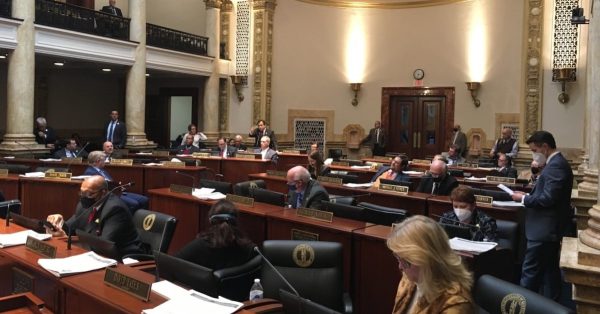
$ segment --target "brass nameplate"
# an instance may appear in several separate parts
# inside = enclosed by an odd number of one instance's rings
[[[133,159],[111,159],[110,163],[111,165],[115,165],[132,166],[133,164]]]
[[[459,167],[462,167],[471,168],[471,164],[469,163],[457,163],[458,168]]]
[[[235,157],[235,158],[242,159],[255,159],[255,155],[253,154],[237,153]]]
[[[8,176],[9,171],[7,170],[9,169],[0,169],[0,177],[4,177]]]
[[[121,272],[113,268],[108,267],[110,268],[106,268],[104,279],[104,283],[108,285],[118,289],[131,295],[144,301],[148,301],[150,296],[151,288],[151,283],[146,282],[136,279]]]
[[[412,162],[414,164],[425,164],[429,165],[431,164],[431,160],[417,159],[413,159]]]
[[[326,176],[318,176],[317,179],[320,182],[324,182],[336,184],[341,185],[343,184],[343,182],[342,178],[338,178]]]
[[[170,168],[174,168],[185,167],[185,162],[177,162],[169,161],[165,161],[161,164],[164,166]]]
[[[60,159],[62,160],[60,161],[65,162],[72,164],[81,164],[83,162],[83,158],[82,157],[72,158],[68,157],[64,157]]]
[[[225,199],[235,203],[238,203],[250,206],[251,207],[253,207],[254,203],[254,199],[249,197],[245,197],[237,195],[231,194],[227,194]]]
[[[390,191],[399,193],[407,195],[409,191],[409,187],[405,186],[396,185],[388,184],[380,184],[379,186],[379,190]]]
[[[45,172],[44,176],[48,179],[53,179],[70,180],[72,175],[71,173],[63,172]]]
[[[475,163],[473,163],[473,165],[472,163],[470,167],[473,168],[478,168],[479,166],[479,164]]]
[[[152,151],[152,155],[155,156],[169,156],[169,151]]]
[[[333,166],[349,167],[351,163],[347,162],[334,161],[330,164]]]
[[[30,236],[28,236],[26,242],[26,248],[39,254],[50,258],[55,258],[57,249],[55,246],[49,244],[37,239]]]
[[[378,160],[387,161],[391,161],[392,159],[391,157],[381,156],[373,156],[373,158],[371,159]]]
[[[301,230],[297,229],[291,229],[291,240],[306,241],[318,241],[319,239],[319,234]]]
[[[192,152],[192,157],[199,158],[207,158],[211,157],[211,155],[210,153],[202,152],[194,152],[193,154]]]
[[[34,276],[16,267],[12,267],[13,275],[12,294],[15,294],[29,292],[33,292],[35,280]]]
[[[272,170],[268,170],[266,171],[267,175],[281,177],[285,177],[287,176],[287,172],[283,171]]]
[[[181,193],[188,194],[192,194],[194,188],[187,186],[175,184],[170,184],[170,192]]]
[[[300,151],[299,150],[295,150],[285,149],[281,152],[287,154],[300,155]]]
[[[307,208],[298,208],[296,211],[296,215],[298,216],[312,219],[331,223],[333,219],[333,213],[331,212]]]
[[[490,176],[486,176],[486,180],[487,182],[504,183],[514,184],[516,183],[516,179],[514,178],[504,177]]]
[[[474,195],[475,197],[476,203],[492,205],[493,203],[493,197],[489,196],[479,195]]]

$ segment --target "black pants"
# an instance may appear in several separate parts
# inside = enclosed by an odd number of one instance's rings
[[[560,254],[560,244],[558,241],[552,242],[545,242],[528,240],[522,268],[522,274],[520,282],[521,286],[533,291],[541,294],[556,301],[560,295],[561,284],[561,280],[559,264]],[[543,291],[539,290],[543,287]]]
[[[372,151],[374,156],[385,156],[386,152],[385,147],[381,146],[378,144],[374,144]]]

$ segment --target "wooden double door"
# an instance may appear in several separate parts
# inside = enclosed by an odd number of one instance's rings
[[[388,135],[387,151],[407,154],[411,159],[429,157],[447,150],[454,118],[454,87],[428,88],[421,87],[409,88],[399,87],[397,88],[383,88],[382,95],[382,121]]]

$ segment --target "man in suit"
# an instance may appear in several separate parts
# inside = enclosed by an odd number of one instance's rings
[[[229,146],[228,146],[225,138],[224,137],[220,137],[217,141],[218,146],[217,148],[218,156],[224,158],[235,157],[236,151],[237,151],[235,147]]]
[[[242,136],[238,134],[238,135],[235,136],[234,141],[234,148],[236,148],[236,150],[244,151],[247,150],[247,146],[244,144]]]
[[[185,139],[185,144],[181,145],[176,148],[175,147],[176,154],[180,154],[189,155],[193,154],[195,152],[200,152],[199,148],[193,145],[194,137],[193,135],[189,134],[188,134]]]
[[[44,144],[46,148],[54,149],[56,144],[57,138],[54,131],[51,127],[47,126],[47,120],[43,117],[37,117],[36,120],[36,130],[34,131],[37,144]]]
[[[402,173],[403,169],[404,171],[408,165],[408,157],[405,155],[400,155],[393,158],[389,166],[382,166],[374,176],[372,177],[371,182],[373,182],[373,187],[378,188],[380,183],[380,179],[384,179],[393,180],[397,182],[410,182],[410,177],[407,175]]]
[[[464,134],[461,130],[461,126],[459,124],[455,124],[453,130],[453,134],[451,142],[451,145],[455,145],[457,147],[457,151],[459,156],[464,157],[466,156],[467,148],[467,139],[465,133]]]
[[[84,171],[83,175],[98,176],[102,176],[106,182],[110,183],[114,182],[112,177],[105,169],[105,162],[106,156],[103,152],[99,151],[94,151],[89,154],[88,159],[89,166]],[[126,203],[132,215],[137,209],[148,209],[149,201],[148,197],[139,194],[127,192],[122,192],[120,197],[122,201]],[[120,184],[120,182],[116,182],[114,183]]]
[[[106,156],[105,161],[111,163],[109,162],[113,159],[119,159],[123,158],[123,154],[122,152],[118,150],[114,151],[114,146],[111,141],[107,141],[103,143],[103,151],[105,155]]]
[[[57,158],[76,158],[78,157],[87,158],[88,154],[85,150],[79,150],[77,144],[76,140],[72,138],[70,138],[64,149],[59,150],[55,152],[54,157]]]
[[[555,300],[560,296],[561,279],[559,266],[560,242],[571,222],[573,215],[573,211],[571,207],[571,196],[573,180],[572,170],[568,162],[562,154],[557,150],[555,140],[552,134],[546,131],[535,131],[526,142],[534,154],[542,156],[547,160],[543,170],[530,194],[517,191],[512,195],[513,200],[522,203],[525,207],[525,230],[527,242],[527,246],[523,263],[520,285],[533,291],[540,292],[540,288],[544,288],[544,295]]]
[[[105,131],[104,135],[104,139],[113,143],[114,147],[118,149],[122,148],[125,146],[127,138],[127,131],[125,123],[119,120],[119,111],[113,110],[110,115],[110,119],[105,126],[104,131]]]
[[[276,163],[278,159],[278,155],[276,151],[271,148],[270,147],[270,138],[267,136],[263,136],[260,141],[260,147],[261,159],[264,160],[270,160],[274,163]]]
[[[502,177],[517,178],[518,174],[517,169],[512,167],[512,158],[503,153],[499,153],[498,156],[498,164],[497,175]]]
[[[109,0],[109,5],[107,6],[103,6],[101,10],[101,12],[107,13],[110,14],[121,17],[123,17],[122,11],[117,7],[116,6],[116,0]]]
[[[302,166],[296,166],[288,170],[286,178],[288,186],[290,190],[288,193],[288,198],[289,205],[293,208],[311,208],[320,209],[322,201],[329,201],[329,196],[326,190],[322,187],[318,181],[312,179],[307,169]]]
[[[489,154],[490,158],[496,160],[499,153],[503,153],[512,158],[516,158],[518,151],[518,143],[516,139],[512,138],[512,128],[504,127],[501,132],[502,136],[501,138],[497,139]]]
[[[416,191],[419,192],[426,193],[434,195],[450,195],[450,194],[454,188],[458,187],[458,183],[456,179],[452,176],[448,174],[445,162],[441,160],[433,160],[430,166],[429,174],[423,177]]]
[[[466,162],[465,161],[465,159],[460,155],[458,146],[454,144],[451,144],[449,148],[448,153],[447,160],[449,165],[457,166],[457,164]]]
[[[381,121],[375,121],[374,127],[370,130],[368,135],[362,140],[360,144],[368,143],[372,150],[373,156],[385,156],[386,151],[385,149],[386,137],[383,130],[381,126]]]
[[[263,136],[268,136],[270,139],[270,148],[277,151],[277,143],[274,131],[267,128],[265,120],[260,119],[257,123],[257,127],[250,128],[249,137],[254,137],[255,139],[254,147],[260,147],[260,141]]]
[[[76,230],[80,229],[85,232],[95,234],[105,240],[115,242],[121,256],[128,254],[144,253],[140,247],[140,240],[136,229],[133,223],[131,215],[126,206],[117,196],[112,193],[108,194],[108,188],[105,179],[101,176],[93,176],[83,181],[80,188],[80,200],[77,205],[74,215],[65,222],[61,214],[55,214],[47,216],[47,220],[55,227],[57,231],[52,232],[48,230],[53,236],[66,236],[68,232],[74,235]]]

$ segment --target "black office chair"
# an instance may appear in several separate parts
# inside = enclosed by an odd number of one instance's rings
[[[329,177],[340,178],[341,178],[343,183],[358,183],[359,179],[359,177],[358,175],[348,174],[340,174],[330,173],[326,175]]]
[[[250,197],[250,190],[255,188],[259,188],[266,189],[266,184],[264,180],[252,180],[248,181],[245,181],[237,183],[233,186],[233,188],[234,194],[246,197]]]
[[[479,188],[472,188],[475,195],[491,196],[492,197],[494,201],[512,201],[512,197],[507,193],[503,191]]]
[[[354,205],[356,204],[356,200],[355,199],[353,196],[343,196],[330,194],[329,197],[329,202],[334,203],[349,205]]]
[[[11,213],[21,214],[21,204],[20,200],[16,199],[12,200],[4,201],[0,202],[0,218],[5,219],[7,218],[7,212]],[[2,195],[1,191],[0,195]]]
[[[322,202],[323,211],[324,210],[332,212],[335,217],[339,217],[362,221],[365,221],[364,212],[364,208],[362,207],[352,205],[348,204],[333,202]]]
[[[464,170],[456,169],[448,169],[448,174],[455,177],[464,177]]]
[[[41,167],[36,167],[35,172],[68,172],[68,169],[66,168],[61,167],[43,166],[39,166]]]
[[[0,164],[0,169],[6,169],[10,172],[8,173],[23,174],[30,172],[30,167],[26,165],[16,164]]]
[[[365,221],[377,224],[390,226],[394,223],[397,223],[402,221],[408,217],[408,213],[406,210],[382,206],[366,202],[362,202],[357,205],[364,208],[364,217]]]
[[[162,252],[167,252],[174,233],[177,222],[175,217],[163,213],[142,209],[138,209],[134,214],[132,219],[142,243],[144,251],[149,254],[132,254],[125,256],[140,260],[150,260],[155,257],[151,253],[155,251]]]
[[[156,270],[157,276],[175,283],[184,285],[197,291],[215,298],[218,297],[218,289],[216,280],[213,274],[213,270],[202,266],[173,256],[160,252],[155,252]]]
[[[570,314],[576,312],[559,304],[539,294],[527,289],[489,275],[482,275],[477,281],[473,290],[474,301],[479,308],[479,313],[488,313],[492,314],[511,313],[538,314]]]
[[[329,149],[328,156],[328,158],[332,158],[335,161],[339,161],[341,157],[342,159],[343,154],[343,150],[341,149]]]
[[[343,291],[342,244],[334,242],[314,241],[268,240],[263,243],[263,250],[266,257],[303,297],[327,307],[343,313],[352,313],[352,303],[348,294]],[[261,280],[264,290],[264,298],[278,298],[280,289],[289,290],[285,284],[269,265],[262,265]]]
[[[251,197],[258,202],[266,203],[278,206],[285,206],[285,199],[286,195],[282,193],[272,191],[265,189],[260,188],[256,188],[250,190]]]
[[[218,286],[218,294],[228,299],[229,299],[241,302],[248,300],[249,292],[255,278],[259,278],[262,265],[262,258],[258,255],[244,264],[237,266],[216,270],[213,273]]]
[[[232,192],[232,184],[228,182],[217,181],[205,179],[200,179],[200,186],[206,188],[210,188],[215,189],[215,192],[219,192],[223,194],[231,194]]]

